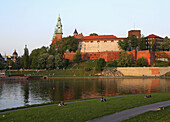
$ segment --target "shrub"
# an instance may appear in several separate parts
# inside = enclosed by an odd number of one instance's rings
[[[102,70],[102,69],[106,64],[105,60],[102,58],[101,58],[97,60],[96,63],[95,67],[95,71],[97,71],[97,72]]]
[[[155,67],[165,67],[170,66],[170,62],[160,61],[156,61],[153,63]]]
[[[84,70],[86,71],[90,71],[91,69],[92,68],[85,67]]]
[[[141,57],[143,58],[139,58],[135,63],[135,66],[139,67],[148,66],[148,64],[145,58]]]
[[[107,63],[107,67],[117,67],[117,61],[115,59],[114,61],[110,61]]]

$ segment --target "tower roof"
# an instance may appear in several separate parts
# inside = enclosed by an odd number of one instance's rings
[[[74,33],[72,34],[78,34],[77,30],[75,29]]]
[[[16,51],[17,50],[14,50],[13,55],[18,55]]]

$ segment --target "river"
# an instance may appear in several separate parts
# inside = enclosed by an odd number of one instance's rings
[[[140,94],[144,93],[165,92],[170,92],[170,79],[54,79],[52,80],[37,80],[15,81],[0,81],[0,110],[8,108],[18,107],[26,105],[38,104],[43,103],[51,102],[55,101],[68,100],[78,99],[91,98],[106,96],[116,96],[128,94]]]

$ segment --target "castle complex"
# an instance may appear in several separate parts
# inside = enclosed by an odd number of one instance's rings
[[[113,35],[103,35],[87,36],[83,36],[83,34],[78,34],[77,30],[75,29],[73,36],[78,39],[79,43],[79,45],[78,47],[81,52],[83,61],[84,60],[89,60],[93,59],[104,58],[106,62],[107,61],[110,61],[115,60],[119,58],[119,54],[121,50],[119,49],[118,42],[119,40],[123,40],[126,38],[119,38]],[[52,44],[56,44],[56,42],[62,39],[62,33],[63,35],[62,28],[61,19],[62,18],[58,17],[58,21],[55,29],[52,41]],[[148,46],[154,44],[156,49],[160,47],[159,46],[155,46],[164,40],[162,37],[157,36],[153,34],[150,35],[146,37],[145,38],[147,46],[146,48],[149,49],[151,48]],[[151,63],[155,60],[155,56],[154,52],[147,50],[143,51],[138,51],[137,54],[137,59],[140,58],[144,57],[148,62],[148,64],[153,64]],[[139,40],[141,37],[141,31],[139,30],[131,30],[128,32],[128,36],[135,35]],[[64,53],[64,58],[71,60],[73,59],[74,52],[69,52],[71,53]],[[132,57],[133,60],[135,56],[135,52],[133,51],[128,51],[128,52]],[[153,41],[154,39],[154,43]]]

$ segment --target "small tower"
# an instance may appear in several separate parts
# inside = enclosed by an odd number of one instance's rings
[[[62,33],[63,35],[62,28],[61,19],[59,15],[58,20],[55,30],[54,31],[54,32],[52,40],[52,44],[55,44],[57,40],[58,41],[62,39]]]
[[[16,51],[15,49],[12,56],[15,58],[19,57],[18,56],[17,52]]]
[[[73,32],[73,36],[77,36],[78,34],[77,30],[75,28],[74,34]]]

